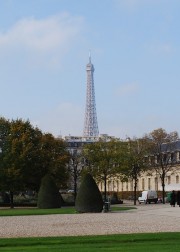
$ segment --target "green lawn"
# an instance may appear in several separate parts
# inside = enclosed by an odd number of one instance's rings
[[[29,208],[16,208],[12,209],[8,208],[4,209],[0,209],[0,216],[15,216],[32,215],[39,215],[56,214],[75,214],[76,212],[75,208],[73,207],[61,207],[63,208],[53,209],[47,209]],[[117,207],[113,206],[115,207],[111,207],[111,211],[123,211],[133,209],[135,209],[135,207],[125,207],[119,206],[121,207]]]
[[[0,216],[15,216],[32,215],[39,215],[56,214],[75,214],[76,212],[74,207],[61,207],[63,208],[51,209],[47,209],[29,208],[17,208],[9,209],[11,208],[1,209],[0,212]]]
[[[17,251],[26,252],[57,252],[61,251],[70,252],[74,251],[81,252],[87,252],[94,251],[92,252],[107,251],[140,252],[169,252],[167,251],[180,252],[180,233],[157,233],[155,234],[123,234],[119,235],[97,236],[90,236],[68,237],[36,238],[32,238],[0,239],[0,251],[7,251],[12,252]]]

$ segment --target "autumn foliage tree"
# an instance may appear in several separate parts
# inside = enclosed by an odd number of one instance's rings
[[[133,183],[133,190],[134,196],[133,194],[134,201],[134,205],[136,205],[137,192],[137,188],[138,180],[142,173],[146,171],[148,167],[145,162],[145,157],[147,154],[147,149],[148,147],[146,139],[142,138],[143,139],[139,139],[133,138],[134,139],[129,138],[124,142],[122,146],[123,146],[121,154],[119,158],[119,175],[121,178],[121,180],[128,180],[130,179]]]
[[[34,129],[30,124],[29,121],[24,122],[21,120],[14,120],[9,122],[8,133],[5,138],[1,140],[3,143],[3,147],[1,150],[1,175],[0,173],[1,181],[1,186],[6,190],[10,191],[11,201],[11,207],[13,207],[13,194],[15,191],[22,190],[28,185],[32,182],[31,179],[33,172],[37,171],[34,166],[36,159],[36,154],[37,144],[41,137],[41,133],[38,129]]]
[[[44,175],[48,173],[53,177],[58,187],[61,188],[66,187],[68,178],[68,174],[67,165],[69,161],[70,157],[69,153],[66,149],[66,145],[62,139],[55,139],[52,134],[46,133],[48,134],[43,134],[40,145],[41,147],[40,155],[41,159],[41,167],[43,175]]]
[[[157,175],[159,175],[161,181],[163,197],[163,203],[165,203],[165,178],[169,171],[173,170],[174,167],[175,169],[176,160],[175,156],[176,142],[178,138],[178,134],[176,131],[174,132],[167,133],[164,129],[160,128],[153,131],[146,136],[148,140],[149,144],[149,157],[151,157],[151,159],[150,166],[151,170],[155,170]]]
[[[0,156],[0,186],[2,190],[10,191],[11,201],[11,207],[13,207],[13,193],[16,191],[22,191],[26,189],[32,189],[38,191],[40,184],[41,178],[48,173],[55,177],[58,186],[65,183],[67,178],[66,169],[66,162],[68,162],[68,155],[65,149],[65,146],[62,140],[56,139],[50,134],[44,134],[37,128],[32,126],[29,121],[24,121],[20,119],[9,121],[1,117],[0,124],[0,145],[1,149]]]
[[[117,141],[115,140],[107,142],[104,142],[100,140],[100,141],[86,145],[84,148],[83,153],[85,161],[85,166],[89,173],[91,173],[93,177],[98,181],[96,182],[100,182],[100,181],[104,183],[104,199],[106,202],[107,198],[107,181],[112,178],[112,177],[117,175],[117,166],[116,166],[119,155],[119,145]]]

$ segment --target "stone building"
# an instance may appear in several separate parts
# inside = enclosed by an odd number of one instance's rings
[[[167,191],[176,190],[180,190],[180,140],[178,140],[176,144],[175,149],[170,153],[170,157],[169,162],[173,162],[171,169],[167,173],[165,179],[165,190]],[[109,141],[115,138],[110,136],[103,134],[98,137],[81,137],[69,136],[65,137],[65,141],[67,144],[67,148],[72,155],[76,155],[81,152],[84,145],[96,142],[100,139],[104,141]],[[161,179],[160,178],[156,171],[154,171],[151,166],[151,170],[147,171],[140,176],[138,180],[137,191],[150,190],[162,191]],[[125,181],[121,181],[118,177],[112,177],[107,183],[107,192],[132,192],[134,188],[132,180]],[[98,186],[101,191],[105,190],[104,189],[104,185],[101,181]],[[156,158],[158,157],[154,156],[155,157],[149,157],[149,159]],[[166,155],[167,153],[163,154]]]
[[[166,162],[168,162],[168,170],[170,170],[166,173],[165,180],[165,191],[178,190],[180,190],[180,140],[179,140],[174,143],[173,148],[171,151],[166,150],[163,154],[166,159]],[[158,167],[158,156],[159,155],[155,156],[148,157],[150,164],[150,169],[143,173],[141,175],[138,180],[137,189],[137,191],[150,190],[162,191],[162,183],[160,177],[160,176],[157,171],[155,171],[150,163],[157,164]],[[107,182],[107,190],[110,192],[128,192],[133,191],[133,181],[129,179],[128,181],[121,181],[121,180],[117,178],[113,178]],[[103,190],[103,183],[99,183],[100,190]]]

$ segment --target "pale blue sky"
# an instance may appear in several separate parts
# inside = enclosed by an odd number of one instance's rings
[[[83,132],[86,89],[86,65],[88,61],[89,50],[91,50],[91,56],[95,69],[94,77],[97,115],[99,128],[99,132],[123,138],[127,136],[134,137],[139,137],[160,127],[164,128],[167,132],[176,130],[180,133],[180,49],[180,0],[174,0],[44,0],[0,0],[0,85],[1,95],[0,104],[1,110],[0,115],[8,119],[16,118],[29,119],[32,124],[37,126],[44,132],[49,132],[56,136],[60,134],[64,136],[69,134],[81,136]]]

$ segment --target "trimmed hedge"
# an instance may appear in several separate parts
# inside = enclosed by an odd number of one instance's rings
[[[87,175],[84,175],[82,182],[78,191],[75,203],[75,208],[77,212],[85,213],[86,212],[102,212],[103,208],[103,202],[101,194],[97,185],[93,178],[90,174],[85,174]]]
[[[60,208],[61,206],[61,196],[57,187],[53,179],[50,175],[45,175],[42,179],[40,189],[38,193],[38,196],[37,207],[43,209]]]

